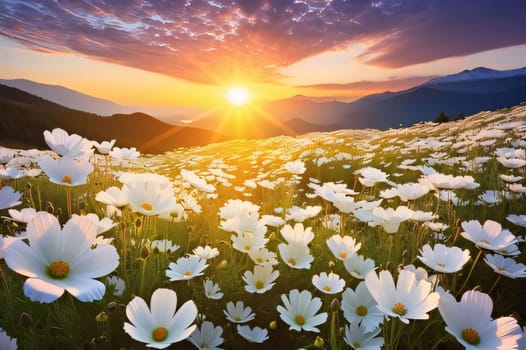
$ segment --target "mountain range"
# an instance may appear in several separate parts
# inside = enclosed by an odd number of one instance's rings
[[[0,84],[19,88],[16,93],[5,86],[0,89],[0,138],[14,136],[5,127],[8,119],[15,116],[29,128],[24,132],[29,135],[36,126],[50,128],[62,125],[68,126],[72,130],[81,130],[103,139],[116,138],[124,144],[135,145],[149,145],[149,151],[164,151],[174,146],[197,145],[216,140],[236,138],[261,138],[279,135],[294,135],[309,132],[368,128],[385,129],[411,125],[418,122],[435,120],[441,112],[452,118],[485,110],[491,110],[513,106],[526,101],[526,67],[502,71],[481,67],[473,69],[432,79],[425,83],[406,90],[395,92],[388,91],[366,96],[351,103],[336,101],[323,102],[312,100],[305,96],[298,96],[287,99],[263,102],[256,107],[222,112],[198,113],[204,117],[197,119],[195,109],[173,109],[170,115],[160,116],[153,111],[154,118],[144,113],[129,113],[139,107],[119,105],[110,101],[86,95],[63,87],[43,84],[20,79],[12,80],[0,80]],[[145,141],[155,138],[156,133],[166,135],[167,130],[177,130],[177,138],[165,137],[164,141],[155,146]],[[177,124],[180,119],[195,119],[191,124]],[[64,118],[57,120],[62,114],[71,116],[69,121]],[[74,118],[81,118],[83,125],[82,129]],[[142,135],[142,129],[151,131],[148,135]],[[170,121],[170,125],[157,120]],[[50,110],[55,112],[54,117],[49,114]],[[100,118],[103,114],[110,118]]]

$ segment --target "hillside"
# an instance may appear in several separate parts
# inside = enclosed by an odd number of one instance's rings
[[[197,146],[227,139],[225,137],[213,132],[196,128],[169,125],[143,113],[136,113],[127,115],[117,114],[110,117],[101,117],[96,115],[67,108],[14,88],[0,85],[0,143],[10,144],[10,143],[40,148],[46,147],[42,135],[43,131],[59,127],[66,130],[70,133],[76,133],[90,139],[98,141],[117,139],[117,145],[123,147],[137,147],[141,152],[152,153],[159,153],[179,147]]]

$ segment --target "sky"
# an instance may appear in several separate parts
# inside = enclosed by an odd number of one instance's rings
[[[0,79],[24,78],[43,83],[60,85],[126,105],[175,106],[209,108],[224,102],[227,87],[235,85],[246,86],[255,99],[264,100],[286,98],[301,94],[317,99],[351,101],[371,93],[402,90],[422,83],[438,75],[451,74],[481,66],[502,70],[526,66],[526,31],[523,23],[526,13],[526,0],[419,0],[379,1],[357,0],[163,0],[84,0],[24,1],[0,0]]]

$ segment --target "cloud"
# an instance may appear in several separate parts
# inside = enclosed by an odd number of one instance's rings
[[[451,56],[468,54],[490,49],[526,43],[521,14],[526,13],[526,2],[519,0],[500,1],[496,0],[465,1],[445,0],[426,1],[410,0],[405,1],[287,0],[183,0],[175,1],[131,0],[107,1],[98,0],[26,1],[5,0],[0,3],[0,34],[19,41],[36,50],[56,52],[74,52],[97,59],[161,73],[195,82],[220,83],[241,79],[272,81],[279,79],[277,69],[328,50],[337,50],[353,43],[374,42],[360,58],[370,64],[391,67],[399,67]]]
[[[323,90],[360,90],[383,91],[397,91],[417,86],[422,84],[437,76],[417,76],[419,77],[398,78],[394,78],[384,81],[363,81],[348,83],[334,83],[320,84],[297,86],[299,88],[307,88]]]

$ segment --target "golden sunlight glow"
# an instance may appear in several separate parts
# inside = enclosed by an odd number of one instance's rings
[[[247,89],[243,87],[239,86],[235,86],[237,87],[232,87],[228,89],[227,94],[227,98],[229,103],[235,106],[241,106],[247,104],[250,99],[250,95]]]

